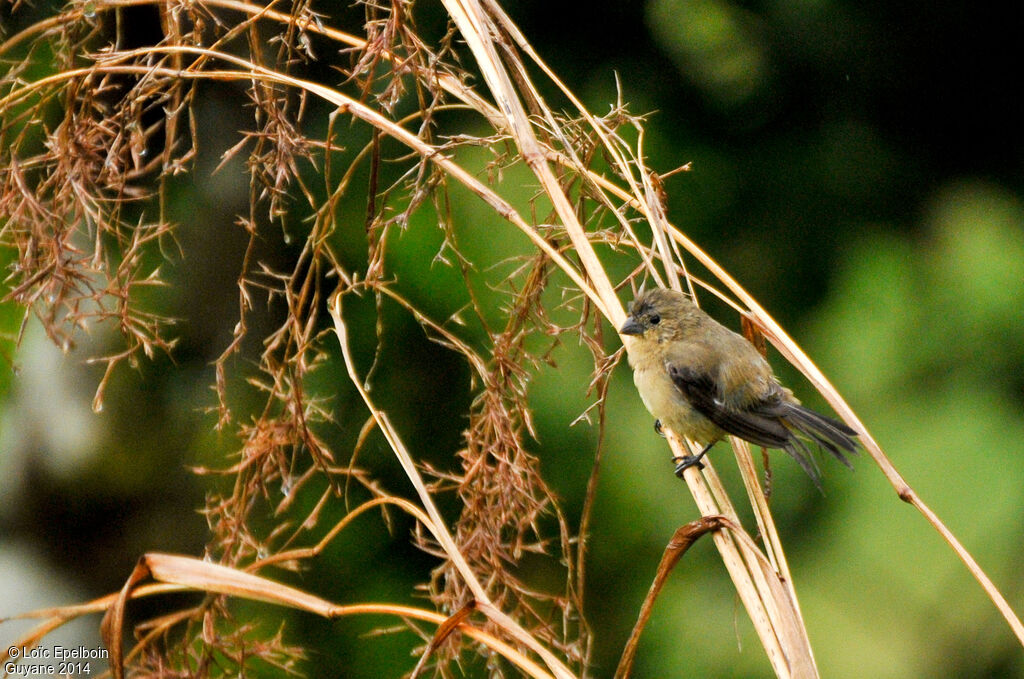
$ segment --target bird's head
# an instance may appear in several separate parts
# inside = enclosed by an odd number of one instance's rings
[[[661,342],[679,339],[684,336],[699,311],[687,295],[674,290],[663,288],[655,288],[648,291],[641,291],[628,307],[629,315],[626,321],[619,330],[619,334],[635,336],[647,340]]]

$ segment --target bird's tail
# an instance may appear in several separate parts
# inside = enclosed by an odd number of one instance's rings
[[[814,442],[827,451],[846,466],[853,468],[846,454],[857,454],[858,444],[855,439],[857,432],[842,422],[820,414],[795,403],[788,403],[787,411],[782,419],[794,433]],[[794,434],[784,448],[801,466],[820,487],[819,470],[805,442],[798,436]]]

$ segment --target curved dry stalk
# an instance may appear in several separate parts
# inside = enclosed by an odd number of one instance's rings
[[[726,528],[736,538],[741,549],[752,558],[751,567],[768,575],[774,572],[774,566],[766,560],[754,542],[736,522],[724,516],[704,516],[679,528],[667,545],[630,637],[626,645],[615,673],[616,679],[625,679],[630,675],[641,635],[653,609],[654,604],[663,586],[677,563],[694,542],[708,532],[715,534]],[[816,675],[812,658],[805,658],[802,665],[798,664],[793,668],[792,675],[799,677]],[[804,627],[802,621],[794,618],[787,621],[786,628],[790,633],[800,635]],[[794,646],[803,643],[790,641],[786,646]],[[785,593],[778,594],[784,597]]]
[[[665,549],[654,578],[639,612],[637,621],[626,643],[615,673],[615,679],[626,679],[630,676],[641,636],[653,610],[654,604],[670,574],[684,554],[698,539],[708,532],[718,530],[725,525],[728,520],[723,517],[704,516],[677,529]]]
[[[402,509],[422,523],[431,534],[437,537],[437,529],[430,517],[416,505],[402,498],[387,496],[370,499],[350,511],[315,545],[311,547],[294,549],[274,554],[259,560],[248,566],[246,570],[252,572],[273,564],[317,557],[329,543],[346,527],[359,516],[365,512],[376,507],[386,505],[394,505]]]
[[[111,668],[116,679],[123,679],[123,668],[121,661],[121,632],[123,628],[124,608],[140,581],[147,577],[176,585],[180,588],[225,595],[290,607],[331,619],[353,615],[382,614],[420,620],[442,626],[448,618],[428,610],[393,604],[360,604],[338,605],[300,590],[244,571],[186,556],[152,553],[143,557],[104,618],[104,637],[111,652]],[[485,631],[471,625],[463,620],[458,622],[458,630],[503,656],[530,676],[548,679],[553,676],[514,648]]]

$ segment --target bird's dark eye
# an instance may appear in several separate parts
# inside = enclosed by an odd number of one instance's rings
[[[649,319],[649,322],[653,325],[657,325],[660,321],[660,315],[656,314],[652,314]]]

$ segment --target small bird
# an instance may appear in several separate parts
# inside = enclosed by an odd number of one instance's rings
[[[657,420],[654,428],[660,432],[662,424],[677,434],[705,446],[699,454],[677,458],[676,474],[680,476],[691,466],[702,468],[701,459],[715,443],[729,433],[758,446],[786,450],[820,487],[818,470],[805,440],[815,442],[850,468],[846,453],[857,453],[856,432],[843,423],[805,408],[776,378],[768,362],[747,339],[718,323],[695,305],[687,295],[670,289],[656,288],[639,294],[629,306],[629,316],[618,332],[637,338],[629,349],[629,362],[634,371],[634,382],[647,409]]]

